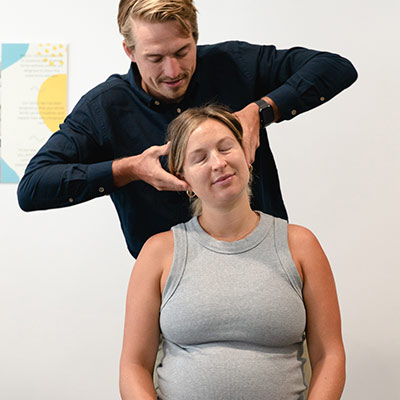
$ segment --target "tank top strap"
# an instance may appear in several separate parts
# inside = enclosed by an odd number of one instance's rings
[[[162,298],[161,311],[172,296],[179,285],[181,279],[183,275],[186,266],[187,252],[188,242],[186,225],[182,223],[171,228],[173,233],[174,241],[174,254],[170,273],[168,278],[163,292]]]
[[[287,276],[289,281],[294,289],[301,299],[303,299],[302,292],[303,284],[296,266],[294,262],[289,248],[288,241],[288,235],[287,228],[288,224],[286,220],[275,217],[274,220],[274,232],[276,252],[277,252],[282,268]]]

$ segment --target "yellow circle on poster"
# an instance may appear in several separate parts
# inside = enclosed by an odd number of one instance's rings
[[[58,130],[59,126],[64,120],[66,116],[66,104],[67,82],[67,78],[66,74],[58,74],[50,77],[44,81],[39,90],[38,97],[38,107],[40,115],[42,119],[51,132]]]

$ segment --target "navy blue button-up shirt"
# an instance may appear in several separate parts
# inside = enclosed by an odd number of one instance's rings
[[[133,63],[127,75],[114,75],[82,97],[65,121],[33,158],[27,168],[18,188],[18,196],[21,209],[28,211],[70,206],[104,195],[110,195],[116,207],[129,250],[135,258],[147,238],[156,233],[167,230],[173,225],[190,219],[188,198],[185,193],[165,191],[161,192],[142,181],[135,181],[121,188],[115,187],[112,174],[112,162],[116,159],[139,154],[152,145],[161,145],[165,143],[166,128],[170,121],[187,108],[213,102],[224,104],[236,111],[267,94],[278,106],[282,120],[288,120],[327,101],[354,82],[358,75],[351,63],[338,55],[301,48],[278,50],[273,46],[252,45],[244,42],[233,41],[212,45],[197,46],[197,66],[183,101],[175,104],[165,104],[153,98],[142,90],[139,71]],[[255,157],[252,207],[278,217],[288,219],[282,199],[277,172],[266,134],[260,134],[261,143]]]

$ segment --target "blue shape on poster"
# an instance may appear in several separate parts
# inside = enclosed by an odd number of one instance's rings
[[[2,159],[0,159],[0,168],[1,177],[0,181],[3,183],[17,183],[19,182],[19,178],[16,172],[8,166],[6,162]]]
[[[16,62],[23,57],[24,57],[29,47],[29,44],[2,44],[2,58],[1,67],[3,71],[5,69]]]

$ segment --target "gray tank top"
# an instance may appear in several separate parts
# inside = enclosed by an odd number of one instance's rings
[[[302,357],[306,315],[302,294],[302,282],[288,248],[286,221],[261,213],[260,221],[255,230],[244,239],[234,242],[219,241],[211,237],[201,228],[196,217],[185,223],[172,228],[174,239],[174,255],[172,267],[163,293],[160,316],[164,355],[157,367],[159,398],[163,400],[266,400],[294,400],[304,399],[305,383]]]

